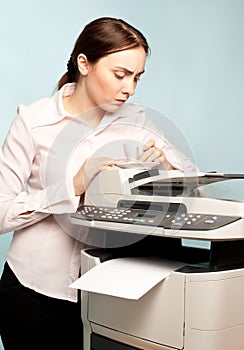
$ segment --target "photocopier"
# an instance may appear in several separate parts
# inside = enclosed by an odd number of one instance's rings
[[[157,169],[125,168],[113,167],[98,174],[91,182],[86,192],[84,204],[71,217],[71,222],[102,235],[103,246],[85,248],[81,253],[81,277],[70,287],[82,289],[82,308],[81,312],[84,328],[85,350],[180,350],[244,350],[244,201],[235,199],[225,199],[211,198],[203,193],[206,185],[239,179],[242,183],[244,174],[203,173],[187,174],[177,170],[166,171]]]

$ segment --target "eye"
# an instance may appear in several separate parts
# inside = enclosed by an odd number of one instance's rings
[[[121,72],[115,72],[114,74],[116,78],[121,80],[122,79],[125,77],[125,73]]]
[[[136,82],[140,81],[140,76],[136,76],[134,79],[135,83]]]

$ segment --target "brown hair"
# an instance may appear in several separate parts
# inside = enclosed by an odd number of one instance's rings
[[[147,56],[149,52],[149,47],[145,38],[141,32],[123,20],[109,17],[101,17],[89,23],[83,30],[77,40],[67,65],[67,71],[61,78],[58,83],[58,89],[60,89],[64,84],[78,81],[79,75],[77,64],[77,58],[80,53],[85,54],[89,62],[94,63],[103,57],[109,54],[127,49],[139,47],[143,47]]]

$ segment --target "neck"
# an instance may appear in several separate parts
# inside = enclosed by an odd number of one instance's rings
[[[94,128],[96,128],[99,124],[105,113],[105,111],[99,107],[96,107],[89,103],[89,99],[87,97],[85,92],[82,88],[80,84],[77,84],[76,88],[73,94],[65,97],[63,97],[63,101],[64,109],[71,114],[78,117],[79,118],[86,123],[89,127]]]

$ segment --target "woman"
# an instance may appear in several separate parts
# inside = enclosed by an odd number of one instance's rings
[[[146,40],[140,32],[122,20],[111,18],[99,18],[86,26],[78,38],[67,66],[68,70],[59,82],[57,92],[50,98],[43,99],[29,106],[20,106],[18,112],[2,148],[0,163],[0,214],[1,226],[0,233],[15,231],[12,240],[0,285],[0,331],[5,349],[82,349],[82,325],[80,317],[80,303],[76,291],[68,287],[79,276],[80,260],[80,250],[86,246],[85,239],[74,239],[75,235],[69,225],[60,224],[58,218],[76,211],[82,200],[82,196],[92,178],[103,169],[117,164],[119,158],[123,157],[118,148],[111,146],[127,138],[134,139],[144,144],[140,161],[160,162],[166,169],[181,168],[180,160],[167,141],[159,135],[140,106],[125,103],[134,93],[138,82],[145,69],[145,63],[149,48]]]

